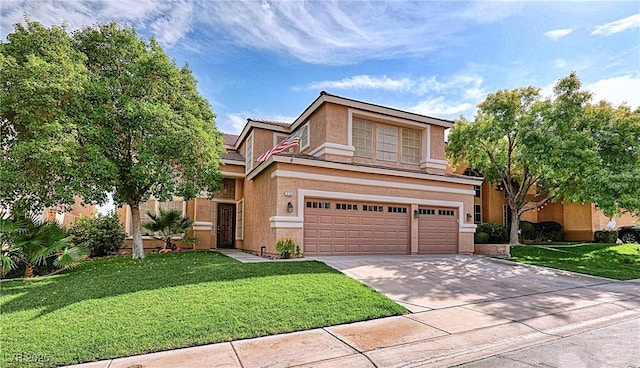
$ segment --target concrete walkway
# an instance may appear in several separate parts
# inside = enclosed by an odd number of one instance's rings
[[[428,367],[448,367],[563,338],[625,321],[640,321],[640,280],[622,282],[474,256],[368,256],[364,257],[323,257],[318,259],[367,284],[409,308],[413,312],[406,315],[298,332],[169,351],[74,366],[87,368],[208,367]]]

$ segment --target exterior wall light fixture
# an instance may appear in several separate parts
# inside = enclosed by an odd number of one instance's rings
[[[288,202],[287,205],[287,212],[293,212],[293,208],[294,210],[292,202]]]
[[[467,222],[471,222],[473,218],[472,214],[471,213],[467,213],[466,216]]]
[[[419,219],[419,210],[415,209],[417,210],[414,210],[413,215],[413,217],[417,219],[418,217]]]

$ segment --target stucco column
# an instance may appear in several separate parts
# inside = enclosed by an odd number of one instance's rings
[[[419,219],[414,216],[415,211],[418,211],[418,204],[412,204],[410,210],[411,235],[410,242],[410,246],[411,250],[410,251],[412,255],[418,254],[418,231]]]

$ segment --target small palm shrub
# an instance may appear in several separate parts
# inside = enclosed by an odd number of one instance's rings
[[[164,241],[165,245],[165,249],[176,250],[177,246],[173,241],[173,237],[179,236],[183,236],[192,225],[193,221],[187,216],[183,216],[181,211],[174,209],[170,209],[166,210],[160,207],[159,213],[155,214],[151,212],[147,212],[147,214],[152,220],[141,225],[151,232],[151,236],[156,239]]]
[[[94,219],[83,216],[79,216],[76,220],[75,224],[69,229],[69,234],[73,236],[73,243],[83,247],[90,251],[91,257],[102,257],[119,251],[124,245],[124,240],[126,235],[116,212],[114,210],[107,215],[97,214]]]
[[[3,275],[14,269],[24,266],[23,277],[33,277],[36,273],[36,267],[54,267],[60,269],[75,267],[87,257],[87,253],[84,248],[73,245],[71,241],[72,237],[67,234],[64,228],[54,221],[44,221],[35,216],[29,216],[16,214],[12,216],[0,216],[0,240],[2,248],[2,257],[0,261]]]

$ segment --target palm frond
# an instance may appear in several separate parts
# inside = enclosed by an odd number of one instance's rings
[[[78,247],[64,247],[57,255],[53,262],[54,266],[64,269],[65,268],[74,268],[78,266],[83,261],[88,257],[88,252],[84,248]]]

